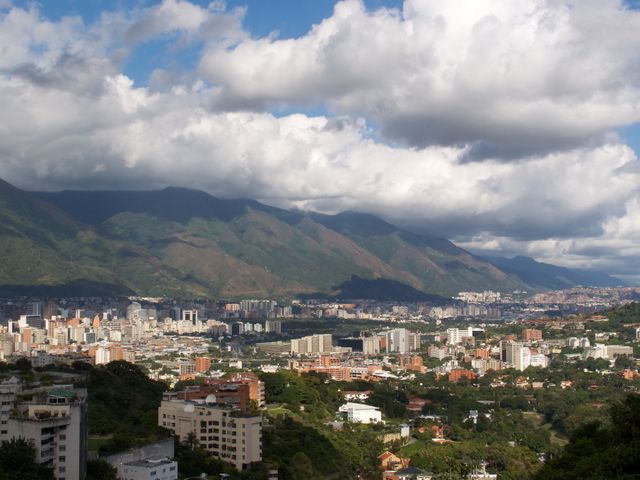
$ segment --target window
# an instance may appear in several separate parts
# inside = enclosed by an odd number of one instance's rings
[[[66,461],[66,457],[64,456],[59,456],[58,461],[60,462],[64,462]]]
[[[60,434],[59,436],[59,440],[66,440],[66,434]]]

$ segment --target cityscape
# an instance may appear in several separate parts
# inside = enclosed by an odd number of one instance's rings
[[[640,0],[0,0],[0,480],[632,480],[640,473]]]
[[[359,478],[440,478],[443,474],[472,479],[515,478],[523,475],[521,461],[534,470],[554,457],[580,423],[604,414],[603,403],[613,391],[638,391],[640,372],[634,359],[640,346],[640,319],[636,302],[640,287],[582,288],[542,293],[461,292],[446,305],[358,300],[337,303],[316,299],[287,303],[269,299],[222,301],[142,297],[120,298],[14,298],[1,301],[0,359],[3,363],[1,441],[24,437],[36,445],[36,459],[52,468],[58,478],[82,478],[89,462],[105,462],[123,479],[177,479],[181,469],[183,444],[195,446],[220,463],[188,465],[237,478],[299,478],[313,457],[314,444],[290,458],[274,444],[281,421],[314,427],[319,434],[364,436],[377,447],[358,462],[327,466],[323,474]],[[156,432],[113,432],[110,426],[91,418],[92,370],[105,368],[121,375],[141,375],[156,385],[148,420]],[[499,441],[528,460],[504,457],[501,465],[491,447],[465,454],[461,452],[493,429],[505,428]],[[577,412],[561,411],[556,403],[577,397],[591,399]],[[517,414],[521,428],[507,427],[509,417]],[[439,455],[450,456],[447,469],[436,461]],[[444,454],[431,450],[436,446],[453,448]],[[460,396],[459,400],[443,402],[442,395]],[[132,405],[117,405],[123,415]],[[182,445],[177,450],[171,435]]]

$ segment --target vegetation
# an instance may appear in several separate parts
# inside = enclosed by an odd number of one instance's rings
[[[43,287],[39,293],[53,295],[125,295],[131,292],[161,296],[203,297],[274,296],[282,298],[317,291],[331,294],[336,286],[343,284],[344,295],[378,297],[390,288],[398,295],[430,299],[423,292],[449,295],[465,289],[511,289],[523,286],[484,261],[472,256],[444,239],[421,236],[405,232],[375,217],[350,213],[334,217],[309,215],[277,209],[249,200],[220,200],[201,192],[170,188],[157,192],[65,192],[49,194],[28,194],[0,180],[0,291],[14,296]]]
[[[133,446],[167,436],[167,431],[157,426],[157,411],[160,405],[163,391],[167,388],[165,384],[151,380],[136,365],[123,361],[114,361],[104,366],[92,368],[88,373],[87,386],[89,393],[89,432],[93,435],[111,435],[111,439],[100,446],[101,453],[109,453],[124,450]]]
[[[112,465],[107,462],[103,460],[97,459],[87,461],[87,473],[86,480],[117,480],[117,470]]]
[[[9,441],[3,441],[0,445],[0,480],[22,480],[26,479],[35,480],[53,480],[54,476],[52,470],[36,462],[36,451],[34,445],[23,439],[13,439]]]
[[[562,453],[552,459],[540,470],[535,478],[540,480],[581,479],[637,479],[640,474],[640,395],[630,394],[610,409],[608,421],[597,420],[583,424],[573,432],[569,443]]]

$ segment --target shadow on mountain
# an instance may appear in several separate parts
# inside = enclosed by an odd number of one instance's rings
[[[136,292],[123,285],[78,279],[63,284],[49,285],[14,285],[10,284],[0,285],[0,296],[7,297],[33,296],[44,297],[122,297],[132,295]]]
[[[383,278],[371,279],[366,279],[353,274],[350,279],[333,288],[334,293],[328,294],[318,292],[298,296],[302,299],[319,299],[334,300],[365,299],[379,301],[414,302],[426,302],[436,305],[443,305],[450,302],[450,299],[438,295],[428,294],[402,282]]]

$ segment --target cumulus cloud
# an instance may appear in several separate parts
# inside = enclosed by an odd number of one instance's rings
[[[307,35],[296,39],[249,38],[230,48],[211,48],[202,59],[200,69],[204,76],[221,87],[221,102],[225,107],[260,108],[275,102],[324,102],[336,112],[361,113],[378,122],[387,138],[414,146],[470,144],[469,158],[505,157],[510,158],[574,147],[613,128],[640,120],[640,78],[637,55],[640,45],[640,12],[626,10],[621,2],[592,0],[561,2],[553,0],[446,2],[434,0],[406,0],[402,10],[382,9],[370,12],[357,0],[338,2],[333,15],[313,28]]]
[[[217,2],[206,8],[181,0],[166,0],[145,10],[104,12],[93,25],[75,17],[49,21],[34,6],[0,13],[0,67],[0,176],[26,189],[97,188],[150,188],[176,185],[202,189],[219,196],[256,198],[274,205],[329,212],[351,209],[373,213],[415,230],[454,238],[472,250],[523,253],[561,264],[601,267],[626,275],[640,262],[639,160],[611,129],[638,120],[639,90],[637,56],[638,13],[624,11],[618,3],[596,2],[585,0],[568,7],[566,2],[473,2],[456,11],[448,2],[406,1],[402,10],[367,11],[359,1],[338,2],[333,15],[298,39],[252,38],[242,29],[243,9],[227,12]],[[121,64],[137,43],[169,35],[176,42],[201,42],[205,49],[197,72],[155,70],[148,86],[138,86],[122,72]],[[317,116],[299,113],[278,116],[267,109],[272,105],[292,107],[303,104],[325,104],[331,113]]]

